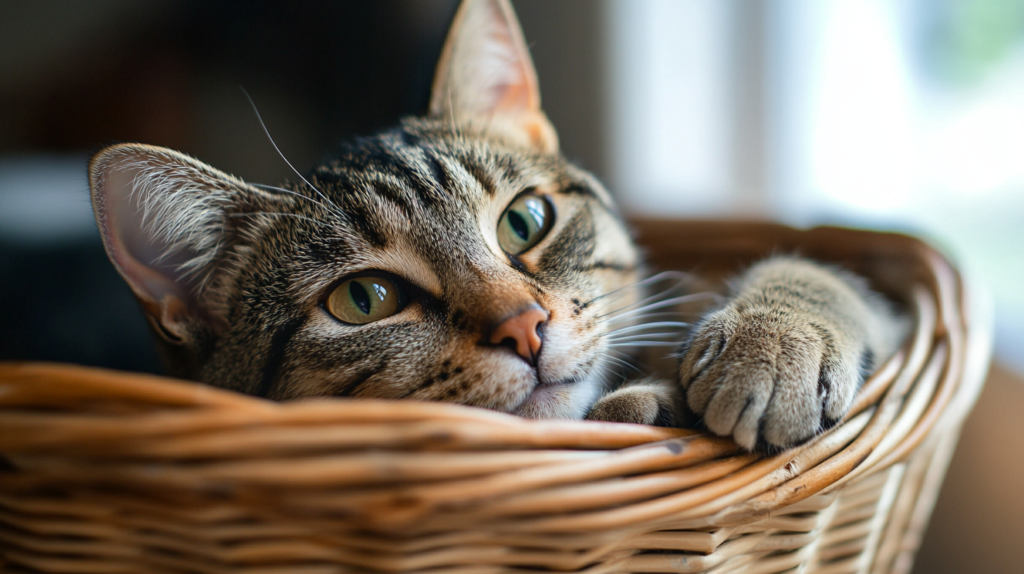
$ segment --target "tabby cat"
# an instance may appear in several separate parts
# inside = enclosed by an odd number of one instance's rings
[[[645,314],[643,262],[611,197],[596,179],[559,156],[557,135],[541,109],[535,71],[508,0],[466,0],[458,11],[438,64],[427,117],[406,119],[393,129],[347,143],[335,159],[280,187],[250,184],[175,151],[141,144],[118,144],[98,152],[88,165],[93,206],[107,252],[143,306],[170,374],[278,400],[324,396],[450,401],[534,418],[593,419],[673,426],[688,407],[715,434],[732,437],[746,449],[776,450],[804,442],[842,419],[866,373],[899,344],[900,319],[855,276],[798,258],[777,257],[752,266],[736,283],[732,296],[683,337],[676,380],[616,383],[614,349],[642,338],[653,314]]]

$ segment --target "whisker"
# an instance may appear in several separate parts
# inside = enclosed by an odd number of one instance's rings
[[[624,348],[633,347],[637,348],[642,347],[676,347],[680,344],[669,342],[645,341],[638,341],[640,342],[617,343],[608,345],[609,348]]]
[[[681,317],[691,313],[685,313],[681,311],[664,311],[666,312],[648,313],[634,317],[634,312],[627,313],[628,316],[616,317],[603,322],[610,325],[624,321],[629,320],[635,321],[653,319],[658,318]]]
[[[597,316],[596,319],[601,319],[613,315],[617,315],[614,319],[620,319],[629,316],[630,313],[639,313],[650,310],[673,306],[674,305],[709,298],[717,299],[721,296],[711,291],[692,294],[675,297],[647,304],[644,306],[630,311],[626,314],[626,310],[661,296],[660,294],[655,296],[650,297],[644,300]]]
[[[652,283],[671,278],[681,281],[695,279],[692,275],[684,272],[674,271],[664,271],[656,274],[647,278],[624,286],[613,290],[598,296],[584,303],[585,307],[597,301],[627,289],[647,286]]]
[[[636,340],[646,338],[677,336],[680,334],[678,333],[667,332],[663,333],[646,333],[607,339],[610,342],[617,343],[632,340]]]
[[[340,208],[335,204],[324,194],[307,180],[291,163],[280,150],[268,130],[254,102],[246,90],[242,88],[243,93],[249,102],[265,134],[273,147],[280,157],[297,176],[329,205],[340,212]]]
[[[340,213],[335,210],[332,210],[321,202],[304,194],[295,191],[275,186],[265,184],[251,183],[252,186],[267,190],[270,190],[287,194],[298,197],[299,198],[305,200],[318,206],[325,207],[329,211],[333,211]]]
[[[646,305],[653,301],[666,297],[671,289],[665,292],[659,292],[654,294],[642,293],[640,294],[643,298],[638,301],[609,310],[612,304],[627,296],[627,293],[619,294],[606,300],[602,301],[595,305],[596,311],[595,319],[599,320],[605,317],[619,313],[629,309],[637,305]]]
[[[610,355],[604,355],[603,359],[611,361],[615,364],[632,370],[638,373],[643,374],[643,372],[637,367],[631,364],[627,361],[621,358]]]
[[[644,294],[644,298],[631,304],[619,308],[611,312],[621,311],[637,305],[645,305],[653,301],[657,301],[668,297],[675,291],[683,287],[683,285],[675,285],[659,292]]]
[[[603,334],[602,337],[608,337],[655,328],[671,327],[680,328],[688,328],[692,324],[684,322],[663,321],[661,322],[654,322],[620,328]]]
[[[635,364],[635,361],[629,358],[624,351],[619,351],[612,349],[608,349],[606,357],[613,358],[617,360],[621,364],[630,369],[642,377],[647,374]]]
[[[645,293],[644,298],[628,305],[623,306],[602,315],[599,315],[598,318],[619,312],[638,305],[643,306],[651,302],[666,298],[675,291],[680,289],[684,286],[680,284],[655,293]],[[616,300],[621,297],[615,297],[608,302]]]

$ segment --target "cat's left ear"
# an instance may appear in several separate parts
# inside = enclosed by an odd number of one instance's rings
[[[140,144],[119,144],[102,150],[93,156],[89,166],[90,186],[95,214],[108,255],[144,307],[161,337],[180,347],[192,347],[205,337],[204,333],[216,332],[221,319],[207,297],[201,296],[204,284],[218,271],[218,263],[232,238],[228,210],[243,203],[242,197],[254,193],[247,184],[183,154],[168,149]]]
[[[558,139],[555,130],[540,107],[540,96],[536,73],[519,24],[508,0],[463,0],[450,28],[435,74],[429,111],[431,116],[475,124],[544,152],[555,153],[558,149]]]

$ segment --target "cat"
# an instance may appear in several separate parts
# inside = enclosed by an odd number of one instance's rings
[[[250,184],[173,150],[140,144],[118,144],[99,151],[89,162],[89,178],[94,211],[108,256],[142,304],[169,374],[277,400],[327,396],[448,401],[535,418],[585,419],[675,426],[690,412],[708,429],[750,450],[775,451],[801,444],[843,419],[867,373],[898,346],[905,321],[861,279],[837,269],[795,257],[778,256],[756,264],[738,278],[728,299],[680,339],[675,381],[640,379],[615,386],[616,361],[612,350],[649,332],[651,314],[644,310],[645,266],[622,215],[601,183],[560,156],[557,134],[542,110],[535,70],[508,0],[465,0],[456,14],[438,64],[427,116],[403,119],[397,127],[345,143],[336,157],[281,187]]]

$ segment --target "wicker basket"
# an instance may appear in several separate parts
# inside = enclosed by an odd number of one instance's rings
[[[767,253],[783,250],[841,263],[869,276],[916,311],[916,329],[902,351],[867,382],[848,420],[815,441],[770,459],[740,452],[731,441],[688,431],[608,423],[533,421],[467,407],[413,402],[326,400],[278,404],[182,381],[69,366],[34,364],[0,364],[0,567],[11,572],[180,573],[487,572],[558,571],[581,572],[908,572],[962,424],[980,389],[989,354],[989,326],[968,308],[964,286],[957,272],[932,249],[909,237],[830,228],[799,231],[771,224],[646,222],[638,227],[652,263],[661,268],[694,269],[715,281]]]

